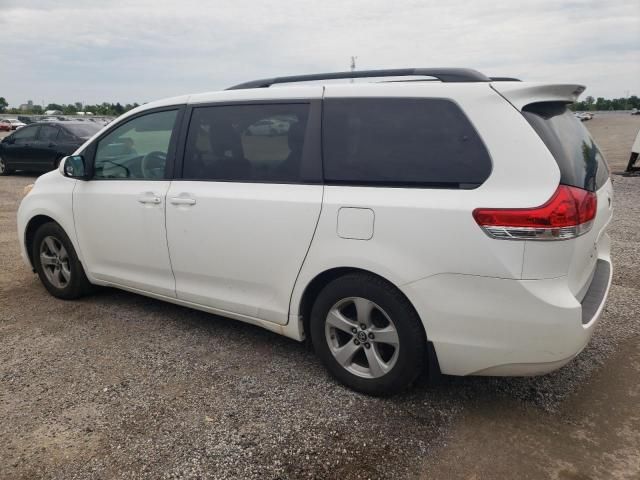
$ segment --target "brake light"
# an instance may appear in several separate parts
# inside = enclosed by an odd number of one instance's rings
[[[473,217],[489,237],[501,239],[545,240],[558,240],[574,238],[586,233],[591,229],[597,210],[597,197],[595,193],[575,187],[563,185],[559,185],[552,197],[544,205],[532,208],[510,209],[494,209],[478,208],[473,211]]]

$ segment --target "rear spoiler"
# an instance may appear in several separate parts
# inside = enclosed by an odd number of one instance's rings
[[[540,84],[525,82],[517,82],[502,81],[490,83],[492,88],[520,111],[528,104],[542,102],[553,102],[572,103],[576,101],[580,94],[584,91],[586,87],[582,85],[572,84]]]

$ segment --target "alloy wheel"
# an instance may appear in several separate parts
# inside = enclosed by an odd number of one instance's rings
[[[65,288],[69,283],[71,279],[70,260],[66,249],[59,239],[53,236],[48,236],[43,239],[40,248],[40,260],[44,274],[48,281],[55,287],[61,289]]]
[[[398,333],[395,325],[391,318],[379,305],[367,299],[360,297],[349,297],[339,301],[330,309],[326,317],[325,328],[326,341],[335,360],[345,369],[355,375],[365,378],[379,378],[389,372],[394,366],[397,360],[400,346]]]

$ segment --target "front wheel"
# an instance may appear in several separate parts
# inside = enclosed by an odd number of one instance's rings
[[[425,364],[426,340],[421,322],[412,305],[395,287],[379,277],[367,274],[355,273],[338,278],[327,285],[319,294],[312,309],[310,329],[312,341],[316,352],[329,371],[340,381],[354,390],[373,395],[390,395],[405,389],[419,376]]]
[[[32,246],[32,256],[35,269],[42,283],[50,294],[60,299],[73,299],[78,298],[90,290],[90,284],[85,274],[83,267],[78,258],[72,243],[62,228],[57,223],[46,223],[37,229]]]

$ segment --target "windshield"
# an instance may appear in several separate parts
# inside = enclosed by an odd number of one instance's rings
[[[604,157],[588,131],[576,117],[567,108],[565,104],[556,102],[544,102],[527,105],[523,110],[523,114],[553,155],[559,167],[561,174],[560,183],[593,191],[599,190],[609,179],[609,171]]]
[[[88,124],[84,124],[80,125],[76,124],[74,125],[65,125],[65,128],[71,132],[74,135],[80,138],[88,138],[92,136],[99,131],[103,127],[100,125]]]

